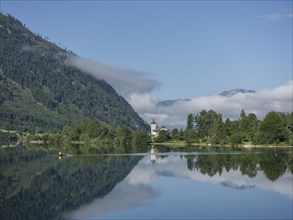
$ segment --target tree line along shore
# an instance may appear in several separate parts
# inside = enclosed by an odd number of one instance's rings
[[[153,139],[155,143],[179,146],[185,145],[220,146],[240,146],[247,147],[278,146],[293,146],[293,112],[289,113],[286,113],[271,111],[267,113],[263,120],[259,120],[255,114],[253,113],[246,114],[244,110],[241,111],[239,120],[231,120],[227,118],[223,120],[222,114],[218,113],[213,110],[205,111],[207,110],[203,110],[197,114],[190,114],[187,116],[186,129],[180,129],[174,128],[171,133],[163,130],[159,132],[159,135]]]
[[[175,128],[170,131],[162,129],[156,137],[142,131],[135,131],[125,126],[108,125],[103,124],[96,120],[89,120],[71,127],[65,126],[62,132],[56,132],[36,134],[4,130],[0,130],[0,135],[1,145],[14,143],[18,141],[22,142],[26,145],[37,144],[42,144],[52,146],[68,146],[71,144],[85,144],[95,146],[117,146],[130,147],[136,145],[146,145],[155,144],[172,146],[176,147],[193,146],[239,146],[243,147],[284,146],[293,146],[293,113],[285,113],[272,111],[266,114],[263,120],[259,120],[254,113],[246,114],[243,109],[238,120],[223,119],[222,115],[212,110],[208,111],[204,110],[197,114],[188,114],[185,129],[180,129]]]

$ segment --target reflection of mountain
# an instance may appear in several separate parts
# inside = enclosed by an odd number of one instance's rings
[[[215,190],[214,184],[221,184],[226,187],[217,187],[220,191],[233,196],[238,195],[241,197],[244,193],[233,190],[224,189],[230,187],[239,191],[244,189],[255,188],[253,193],[257,193],[260,190],[272,191],[292,198],[292,176],[288,171],[278,179],[271,181],[265,176],[263,171],[259,167],[258,162],[272,163],[272,159],[266,161],[265,158],[270,158],[271,152],[274,155],[278,152],[283,161],[291,161],[290,157],[293,155],[281,154],[279,150],[271,151],[267,154],[256,154],[252,153],[225,154],[222,152],[205,155],[190,155],[181,157],[180,152],[176,155],[168,153],[163,153],[163,147],[161,147],[159,152],[156,153],[164,156],[154,164],[150,161],[150,154],[140,161],[123,181],[118,184],[111,192],[102,198],[95,199],[94,201],[71,212],[66,213],[64,217],[70,219],[115,219],[119,218],[128,219],[136,219],[142,216],[147,219],[159,218],[165,208],[174,206],[174,210],[184,203],[184,208],[189,206],[187,201],[192,201],[196,198],[201,198],[201,204],[205,203],[205,199],[203,195],[208,195],[207,204],[210,204],[211,198],[220,197],[218,193],[213,194],[209,189]],[[176,195],[176,199],[170,199],[174,194]],[[169,216],[164,215],[163,218],[167,220]],[[186,166],[188,163],[190,159],[190,167]],[[208,191],[205,192],[198,189],[200,188]],[[183,213],[181,209],[179,207],[179,212]],[[161,178],[163,177],[173,177],[171,178]],[[188,154],[184,151],[183,155]],[[245,198],[242,202],[245,204]],[[199,159],[200,163],[196,163]],[[253,164],[248,166],[245,164]]]
[[[91,158],[88,162],[86,157],[79,159],[73,157],[64,159],[60,161],[53,157],[46,156],[47,152],[34,150],[30,151],[26,151],[17,148],[13,149],[1,150],[0,159],[1,170],[0,181],[0,193],[1,197],[0,210],[0,219],[48,219],[55,218],[66,210],[72,209],[90,201],[95,198],[102,197],[109,193],[115,186],[118,182],[122,181],[133,168],[141,158],[139,157],[131,157],[127,160],[117,157],[105,157]]]
[[[65,213],[63,216],[66,219],[91,219],[95,218],[100,217],[104,214],[110,213],[114,211],[125,210],[131,208],[140,206],[147,200],[153,199],[157,197],[157,192],[153,188],[146,184],[132,184],[125,178],[121,183],[117,184],[117,185],[110,193],[106,195],[102,198],[95,199],[94,201],[87,205],[81,207],[74,211]]]
[[[164,171],[157,171],[157,173],[159,176],[172,177],[176,175],[171,171],[167,170],[162,170]]]
[[[238,185],[230,181],[225,181],[221,183],[223,186],[228,187],[233,189],[242,190],[256,187],[253,185]]]

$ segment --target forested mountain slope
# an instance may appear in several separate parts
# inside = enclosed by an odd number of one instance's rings
[[[122,97],[107,83],[81,71],[74,67],[67,65],[66,61],[70,57],[76,55],[55,45],[30,31],[21,22],[9,15],[0,14],[0,128],[16,130],[26,130],[34,132],[60,130],[66,125],[71,125],[87,119],[96,119],[107,124],[125,125],[133,129],[148,130],[148,126],[138,115],[123,97]]]

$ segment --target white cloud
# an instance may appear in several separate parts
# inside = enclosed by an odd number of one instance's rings
[[[21,47],[21,51],[27,52],[31,52],[35,51],[35,48],[34,47],[27,44]]]
[[[293,16],[293,14],[291,13],[272,13],[270,14],[257,16],[259,17],[269,21],[274,22],[280,21],[288,18],[292,18]]]
[[[171,127],[183,128],[185,127],[187,115],[190,113],[198,114],[201,110],[207,110],[212,109],[219,113],[223,114],[223,118],[238,119],[242,109],[244,109],[246,113],[255,113],[260,120],[270,111],[291,112],[293,111],[293,81],[292,81],[273,89],[267,89],[261,90],[255,93],[237,94],[230,97],[224,97],[219,95],[198,97],[194,98],[189,101],[182,101],[166,107],[160,106],[155,108],[152,106],[156,105],[156,100],[151,104],[152,99],[149,96],[148,100],[151,102],[146,105],[140,105],[139,108],[134,107],[146,121],[150,121],[154,117],[159,122]]]
[[[147,73],[130,69],[128,69],[112,66],[76,56],[72,56],[67,59],[66,64],[76,67],[85,72],[93,76],[98,79],[103,80],[113,86],[116,91],[122,95],[127,98],[131,93],[144,94],[149,93],[161,85],[159,82],[153,79],[149,78]]]
[[[148,94],[131,93],[133,94],[129,94],[128,97],[126,97],[128,101],[136,111],[141,112],[142,112],[147,109],[149,111],[154,111],[158,102],[158,99]]]
[[[191,113],[196,114],[203,110],[213,110],[219,113],[223,114],[223,118],[238,119],[242,108],[247,113],[255,113],[260,120],[270,111],[293,112],[292,102],[293,86],[292,81],[273,89],[267,89],[261,90],[253,94],[249,93],[243,94],[239,93],[230,97],[225,97],[217,95],[211,96],[195,97],[189,101],[183,100],[169,106],[158,106],[159,99],[152,96],[151,93],[154,89],[160,86],[159,82],[149,77],[146,73],[129,69],[125,69],[104,64],[75,56],[67,58],[67,64],[79,68],[79,69],[92,75],[98,79],[104,80],[114,87],[121,95],[123,95],[132,106],[140,115],[145,121],[150,122],[154,118],[160,123],[165,125],[170,128],[185,128],[187,115]]]

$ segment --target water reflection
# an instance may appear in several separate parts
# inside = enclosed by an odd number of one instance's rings
[[[143,218],[204,218],[292,218],[293,185],[293,156],[292,149],[258,149],[254,150],[234,149],[210,149],[202,148],[190,149],[186,148],[181,152],[159,147],[145,153],[127,153],[123,152],[98,154],[93,150],[86,154],[78,155],[73,152],[70,157],[65,157],[58,161],[56,151],[53,156],[49,156],[52,152],[34,149],[28,150],[21,148],[0,149],[0,219],[84,219]],[[244,207],[255,211],[243,212],[240,207]]]
[[[267,178],[264,171],[259,168],[258,164],[256,164],[256,171],[253,176],[247,175],[243,171],[241,167],[234,165],[233,169],[222,169],[218,172],[213,172],[213,174],[206,172],[206,165],[212,163],[203,155],[197,160],[193,160],[194,168],[200,159],[201,162],[205,161],[205,166],[202,166],[197,169],[186,169],[186,166],[190,168],[188,157],[185,162],[184,159],[176,157],[168,157],[157,161],[155,168],[156,174],[159,176],[173,176],[183,178],[188,178],[197,181],[209,183],[220,184],[226,187],[232,188],[237,190],[241,190],[248,189],[256,187],[260,189],[274,191],[287,196],[287,197],[292,199],[293,195],[292,188],[292,175],[289,170],[285,170],[282,174],[283,175],[276,180],[274,182]],[[264,158],[268,155],[263,155]],[[213,166],[213,171],[215,168]],[[225,162],[229,163],[228,161]]]
[[[250,152],[194,152],[188,153],[172,152],[164,153],[153,150],[141,160],[124,180],[120,183],[107,195],[103,198],[96,199],[88,205],[83,206],[76,210],[65,214],[64,217],[68,219],[80,219],[99,218],[103,219],[116,218],[157,218],[176,218],[175,213],[181,213],[176,217],[194,218],[280,218],[292,218],[292,208],[293,191],[292,187],[293,181],[292,170],[290,171],[292,164],[292,153],[285,150],[278,150],[270,157],[271,151],[261,151],[256,153]],[[221,204],[216,204],[222,214],[212,211],[214,207],[209,210],[202,207],[195,214],[195,207],[188,208],[188,202],[194,200],[198,199],[199,194],[204,192],[199,192],[195,195],[191,194],[199,187],[203,187],[206,191],[206,195],[200,198],[202,204],[209,206],[219,198],[214,198],[215,195],[207,193],[215,186],[219,186],[217,193],[222,196]],[[245,206],[253,208],[253,206],[259,207],[257,211],[241,214],[237,208],[237,204],[241,204]],[[253,197],[249,199],[256,201],[248,204],[244,196],[239,192],[243,192]],[[235,200],[235,204],[225,201],[232,195],[238,197],[241,201]],[[275,165],[278,161],[284,164],[279,164],[283,169],[271,167]],[[278,211],[271,212],[262,210],[262,205],[266,209],[270,208]],[[174,206],[174,210],[164,210],[164,205],[170,207]],[[265,200],[271,198],[271,204],[266,204]],[[267,174],[271,172],[266,169],[274,169],[273,175]],[[163,197],[169,197],[176,194],[176,198],[168,199]],[[276,162],[272,162],[272,158],[276,158]],[[222,204],[230,204],[228,208]],[[282,205],[278,209],[278,203]]]
[[[128,159],[117,157],[69,157],[58,160],[57,153],[53,153],[57,156],[50,156],[50,152],[35,149],[27,150],[22,147],[3,149],[0,152],[0,163],[1,167],[0,178],[0,219],[43,219],[62,218],[61,214],[67,210],[71,210],[96,198],[105,196],[114,188],[116,184],[124,179],[142,157],[132,157]]]

